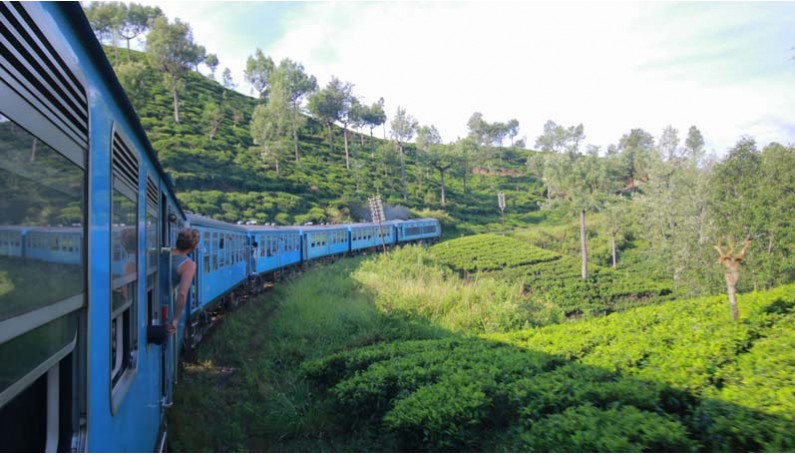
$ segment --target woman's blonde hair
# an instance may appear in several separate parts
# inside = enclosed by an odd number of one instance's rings
[[[200,235],[198,230],[191,228],[185,228],[180,231],[177,238],[176,243],[176,248],[179,250],[187,250],[195,248],[198,244],[200,239]]]

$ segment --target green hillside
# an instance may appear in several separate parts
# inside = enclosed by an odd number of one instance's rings
[[[593,287],[580,290],[576,274],[568,279],[551,271],[540,274],[536,286],[560,289],[543,295],[551,309],[537,304],[510,276],[514,271],[564,262],[565,257],[526,265],[504,264],[501,269],[461,276],[438,261],[450,261],[452,249],[440,244],[430,250],[409,246],[378,257],[349,259],[313,271],[233,313],[200,349],[198,363],[186,365],[175,407],[170,416],[175,451],[258,451],[361,452],[365,451],[570,452],[742,452],[746,451],[787,452],[795,451],[795,364],[793,360],[795,285],[740,295],[741,319],[733,323],[725,295],[693,299],[637,301],[643,308],[598,307],[599,299],[608,299],[614,281],[595,281]],[[572,310],[580,315],[558,325],[544,311]],[[516,240],[484,237],[480,244],[507,245]],[[477,252],[478,264],[494,264],[496,257]],[[198,435],[190,430],[198,422],[211,430]],[[457,240],[445,243],[461,246],[472,252],[473,246]]]
[[[324,125],[309,117],[306,126],[299,131],[300,162],[290,158],[281,164],[279,174],[253,151],[249,125],[257,100],[227,89],[219,83],[193,71],[187,73],[180,101],[180,124],[174,122],[172,98],[160,75],[148,65],[145,54],[133,51],[133,61],[142,66],[141,76],[132,83],[121,77],[163,166],[171,174],[180,198],[187,209],[231,222],[254,219],[261,223],[341,222],[360,219],[370,215],[365,206],[367,197],[378,192],[388,204],[405,207],[418,215],[432,213],[465,232],[499,226],[500,219],[496,192],[505,191],[507,202],[506,225],[522,225],[538,219],[538,195],[542,191],[538,179],[526,172],[526,159],[535,152],[516,148],[484,148],[472,161],[464,191],[464,174],[446,175],[447,205],[442,207],[439,200],[441,182],[437,171],[428,166],[411,143],[406,152],[408,202],[402,200],[400,185],[400,168],[394,143],[375,137],[371,146],[369,134],[353,133],[350,138],[352,163],[350,171],[345,168],[342,128],[333,126],[334,152],[330,150]],[[220,108],[221,115],[214,135],[211,109],[208,105]],[[106,48],[112,62],[113,48]]]

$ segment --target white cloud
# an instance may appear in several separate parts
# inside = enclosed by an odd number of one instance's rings
[[[287,57],[300,62],[324,84],[334,75],[355,84],[355,92],[369,103],[383,96],[390,117],[400,104],[424,124],[435,124],[448,142],[466,134],[466,121],[475,110],[483,113],[486,121],[505,121],[516,117],[531,146],[547,119],[567,125],[584,123],[588,142],[605,147],[630,129],[640,126],[657,136],[668,123],[680,129],[681,137],[693,123],[703,131],[708,147],[722,153],[744,134],[753,134],[762,145],[770,141],[792,143],[795,69],[789,48],[795,44],[795,4],[508,3],[357,3],[308,3],[293,14],[283,14],[274,19],[258,11],[263,5],[249,3],[226,8],[220,4],[176,7],[178,14],[163,6],[169,16],[178,15],[193,25],[197,40],[221,58],[221,67],[230,66],[240,83],[246,57],[260,46],[276,60]],[[262,16],[258,22],[239,14]],[[263,30],[268,30],[268,40],[262,38]]]

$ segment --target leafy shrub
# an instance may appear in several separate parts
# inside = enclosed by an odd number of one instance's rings
[[[438,257],[439,261],[456,270],[468,272],[496,270],[523,265],[555,260],[559,258],[559,254],[538,248],[512,238],[490,234],[482,234],[448,241],[434,246],[431,251]]]
[[[698,450],[696,444],[688,438],[686,428],[678,421],[651,412],[639,410],[631,406],[623,406],[607,409],[600,409],[590,405],[572,407],[559,414],[551,415],[531,424],[529,430],[520,434],[521,444],[510,449],[514,451],[549,452],[690,452]]]

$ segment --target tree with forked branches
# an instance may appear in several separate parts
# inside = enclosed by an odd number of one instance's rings
[[[724,253],[722,242],[719,241],[714,247],[717,251],[719,255],[718,263],[723,265],[726,269],[725,275],[732,318],[733,322],[739,320],[739,311],[736,298],[736,286],[740,276],[740,267],[745,260],[745,256],[752,240],[750,236],[747,236],[741,249],[736,255],[734,252],[735,246],[733,241],[727,240],[729,250]]]

